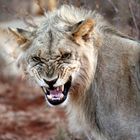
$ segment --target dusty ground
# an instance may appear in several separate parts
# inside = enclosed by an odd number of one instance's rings
[[[70,140],[74,140],[69,134],[66,129],[66,118],[64,113],[62,109],[58,109],[48,107],[46,103],[42,92],[38,89],[30,86],[24,81],[19,78],[6,78],[2,76],[0,76],[0,140]]]

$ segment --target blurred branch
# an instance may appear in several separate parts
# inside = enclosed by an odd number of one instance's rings
[[[81,6],[81,1],[80,0],[76,0],[76,6],[79,7]]]
[[[134,13],[131,2],[131,0],[128,0],[128,3],[130,11],[134,24],[134,25],[136,29],[137,37],[139,37],[139,31],[138,27]]]
[[[108,1],[112,6],[114,9],[117,14],[119,10],[118,9],[115,4],[114,4],[112,0],[108,0]]]
[[[101,1],[97,0],[95,1],[95,5],[96,9],[99,9],[100,7],[100,2]]]
[[[39,7],[41,15],[42,14],[46,13],[45,12],[45,9],[42,7],[41,2],[40,0],[35,0],[35,1]]]
[[[68,0],[64,0],[63,3],[64,4],[68,4],[70,2]]]

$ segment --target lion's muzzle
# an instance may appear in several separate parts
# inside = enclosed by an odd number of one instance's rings
[[[56,83],[57,79],[55,79],[51,81],[46,81],[45,79],[45,81],[48,86],[49,87],[42,87],[43,91],[45,94],[45,96],[48,102],[52,105],[58,105],[64,102],[67,98],[68,93],[71,86],[72,77],[70,76],[67,82],[63,85],[57,86],[59,87],[54,87],[55,83]]]

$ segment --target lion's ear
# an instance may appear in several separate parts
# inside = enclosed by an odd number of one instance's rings
[[[75,42],[79,44],[81,44],[84,40],[85,42],[88,41],[90,39],[91,35],[92,32],[95,24],[95,21],[93,19],[89,18],[89,19],[82,21],[76,24],[73,28],[72,32],[72,36]]]
[[[20,45],[26,44],[27,42],[31,41],[33,34],[32,32],[22,29],[18,28],[17,29],[9,28],[8,28],[10,32],[11,34],[12,32],[12,34],[16,40],[16,42]]]

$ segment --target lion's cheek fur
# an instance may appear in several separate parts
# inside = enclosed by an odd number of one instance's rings
[[[71,131],[77,134],[77,133],[81,134],[81,133],[86,135],[91,130],[87,130],[91,127],[88,125],[90,125],[87,121],[86,116],[86,112],[84,109],[86,105],[87,95],[87,91],[89,90],[90,86],[93,81],[96,68],[97,62],[97,54],[95,53],[90,53],[88,54],[84,54],[81,60],[81,66],[79,71],[75,77],[72,83],[72,84],[69,95],[69,101],[66,108],[67,114],[68,112],[69,127]],[[93,60],[92,57],[94,56],[95,56]]]
[[[91,53],[85,54],[87,53],[85,53],[80,61],[81,65],[79,71],[71,78],[73,79],[72,84],[70,91],[70,99],[74,104],[74,102],[79,104],[83,103],[82,99],[85,98],[86,94],[85,96],[87,90],[88,90],[93,80],[96,68],[97,62],[97,54]],[[93,60],[92,57],[94,56],[95,56]]]

